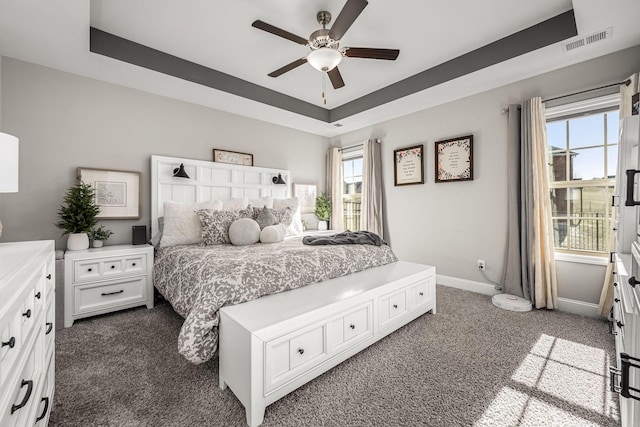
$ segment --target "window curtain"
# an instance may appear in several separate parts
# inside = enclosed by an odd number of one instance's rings
[[[332,210],[329,227],[336,232],[344,232],[343,203],[343,186],[344,180],[343,176],[342,153],[338,147],[333,147],[327,153],[327,192],[330,197]]]
[[[363,168],[361,206],[361,229],[375,233],[383,237],[382,171],[381,158],[381,145],[379,140],[375,139],[364,141],[363,148]]]
[[[604,317],[608,317],[613,303],[613,270],[615,260],[610,258],[605,274],[599,302],[598,313]],[[622,124],[622,119],[631,115],[631,101],[632,95],[638,92],[639,88],[639,81],[640,73],[635,73],[628,78],[631,82],[628,86],[624,84],[620,86],[620,107],[619,111],[620,127]],[[608,250],[611,252],[615,250],[615,234],[612,230],[608,244]],[[615,210],[614,215],[615,218]]]
[[[516,119],[510,117],[509,126],[508,172],[509,176],[509,226],[505,270],[503,276],[503,289],[530,300],[535,307],[553,309],[557,307],[557,284],[554,255],[553,228],[548,182],[546,127],[545,110],[541,98],[537,97],[524,102],[520,109],[519,141],[516,141],[518,124]],[[510,106],[510,115],[515,115],[515,106]]]

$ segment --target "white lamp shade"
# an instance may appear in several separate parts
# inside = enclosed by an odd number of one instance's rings
[[[18,170],[19,162],[19,141],[17,137],[4,133],[0,132],[0,193],[5,193],[18,192],[18,178],[19,174]]]
[[[342,59],[342,54],[338,50],[330,48],[324,48],[315,49],[307,56],[307,61],[316,69],[320,71],[329,71],[336,67],[340,63]]]

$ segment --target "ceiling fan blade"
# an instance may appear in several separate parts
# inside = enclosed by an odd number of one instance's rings
[[[268,74],[268,76],[273,77],[277,77],[303,64],[307,62],[307,61],[306,57],[303,57],[288,64]]]
[[[337,66],[331,70],[327,72],[327,73],[332,84],[334,88],[334,89],[338,89],[344,86],[345,86],[345,84],[340,73]]]
[[[308,45],[308,40],[284,30],[264,22],[260,20],[257,20],[252,23],[252,26],[256,28],[273,34],[302,45]]]
[[[335,40],[340,40],[363,10],[368,4],[368,0],[348,0],[336,19],[329,32],[330,37]]]
[[[378,59],[391,60],[395,60],[398,56],[400,51],[397,49],[366,48],[356,48],[350,47],[345,49],[345,56],[349,57],[362,58]]]

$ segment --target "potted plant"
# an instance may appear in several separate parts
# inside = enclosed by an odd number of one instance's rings
[[[103,246],[103,242],[107,240],[113,233],[111,230],[105,229],[103,225],[93,228],[88,234],[88,236],[93,242],[93,247],[98,248]]]
[[[95,191],[90,185],[81,182],[67,190],[63,199],[64,203],[60,208],[58,214],[60,218],[56,226],[64,231],[63,235],[69,234],[67,245],[67,250],[81,250],[89,248],[89,241],[88,234],[97,223],[96,217],[100,210],[95,201]]]
[[[327,193],[324,192],[319,194],[316,198],[315,203],[315,216],[319,219],[318,228],[320,230],[326,230],[329,228],[327,223],[330,218],[331,214],[331,202]]]

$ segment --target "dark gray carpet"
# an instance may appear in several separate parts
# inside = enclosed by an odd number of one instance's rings
[[[608,391],[607,365],[614,359],[614,346],[605,321],[550,311],[516,313],[494,308],[488,296],[437,286],[437,314],[423,316],[268,407],[263,426],[618,426],[617,398]],[[177,353],[177,338],[182,320],[166,302],[150,311],[143,307],[78,321],[70,328],[58,332],[56,346],[56,393],[50,426],[246,426],[244,409],[229,389],[222,391],[218,388],[217,358],[199,366],[190,364]]]

